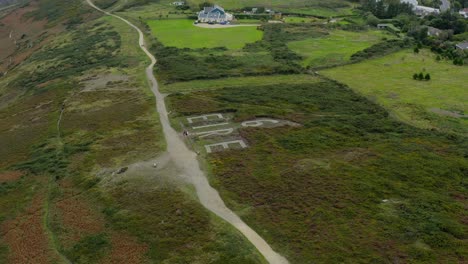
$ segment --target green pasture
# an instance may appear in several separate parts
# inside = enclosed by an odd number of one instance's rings
[[[467,132],[468,122],[467,118],[460,118],[450,117],[446,111],[462,114],[468,112],[468,87],[467,78],[468,68],[454,65],[447,61],[436,61],[436,56],[425,49],[417,55],[408,49],[382,58],[371,60],[356,64],[327,70],[322,72],[326,76],[346,84],[360,93],[372,99],[386,107],[402,120],[420,127],[429,128],[435,127]],[[417,81],[412,78],[413,74],[421,72],[428,73],[432,76],[430,81]],[[442,115],[434,113],[434,109],[443,109]]]
[[[221,28],[211,29],[196,27],[191,20],[180,19],[182,20],[151,20],[147,22],[151,29],[153,34],[166,46],[171,46],[181,48],[202,48],[225,47],[229,49],[241,49],[245,44],[254,42],[260,40],[262,37],[262,32],[258,30],[255,26],[249,27],[241,27]]]
[[[310,38],[303,40],[295,41],[288,43],[288,47],[295,52],[304,57],[303,64],[305,66],[321,66],[338,64],[348,61],[353,54],[377,43],[385,37],[389,38],[392,36],[383,31],[374,31],[354,32],[338,30],[335,31],[331,31],[330,34],[319,38]]]
[[[285,85],[312,83],[318,82],[318,78],[310,75],[273,75],[269,76],[236,77],[209,80],[197,80],[185,82],[180,82],[164,85],[160,87],[163,92],[167,93],[184,92],[188,92],[206,90],[211,90],[223,88],[231,88],[247,86],[274,85],[272,84]]]

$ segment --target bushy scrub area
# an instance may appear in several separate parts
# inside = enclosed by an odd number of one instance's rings
[[[165,148],[154,106],[154,99],[148,88],[144,73],[146,60],[138,49],[137,34],[121,21],[105,18],[83,24],[56,38],[0,80],[0,172],[0,262],[13,263],[193,263],[265,263],[264,259],[241,234],[205,210],[198,202],[185,182],[168,182],[153,168],[130,175],[122,173],[132,164],[155,158]],[[112,80],[116,76],[119,81]]]
[[[264,24],[261,28],[264,32],[262,40],[247,44],[240,50],[234,51],[228,50],[224,47],[195,49],[167,47],[157,40],[152,47],[152,53],[157,54],[158,62],[156,71],[158,76],[163,82],[168,83],[201,79],[213,79],[225,77],[235,77],[259,75],[265,75],[285,73],[290,74],[303,72],[304,70],[299,63],[302,58],[288,48],[287,42],[326,34],[325,29],[308,24]]]
[[[178,115],[230,111],[237,121],[266,116],[298,122],[301,127],[255,128],[240,129],[240,133],[249,145],[248,149],[226,151],[208,155],[208,166],[212,172],[211,181],[231,208],[235,209],[247,222],[292,263],[353,262],[460,262],[467,256],[466,234],[464,224],[467,215],[463,207],[466,174],[468,170],[466,138],[441,134],[412,127],[394,120],[384,109],[340,84],[325,79],[311,84],[251,86],[195,92],[167,98]],[[197,100],[211,103],[186,104]]]
[[[427,50],[422,50],[416,53],[412,50],[405,50],[384,57],[365,61],[356,64],[325,70],[322,74],[346,84],[356,91],[377,101],[403,121],[424,128],[433,128],[448,132],[468,135],[468,122],[466,116],[468,109],[467,100],[466,67],[455,66],[450,61],[438,60],[436,55]],[[430,73],[430,82],[415,82],[412,76],[415,71],[420,72],[424,75]]]
[[[110,27],[102,22],[98,22],[88,27],[84,27],[77,30],[70,34],[69,38],[59,39],[56,42],[31,56],[27,62],[31,64],[32,68],[19,74],[11,84],[20,89],[31,90],[50,81],[62,78],[68,78],[79,75],[87,70],[103,66],[110,67],[120,66],[127,67],[125,60],[121,57],[116,57],[121,44],[121,40],[119,34]]]

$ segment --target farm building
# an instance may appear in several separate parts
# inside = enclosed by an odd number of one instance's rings
[[[465,8],[461,10],[460,9],[459,14],[465,18],[468,18],[468,8]]]
[[[198,21],[204,23],[211,22],[220,23],[224,23],[233,20],[233,15],[228,13],[221,7],[217,5],[212,6],[214,7],[205,7],[204,10],[200,11],[198,15]]]
[[[400,2],[404,3],[408,3],[412,5],[413,5],[413,10],[417,16],[425,16],[433,14],[439,14],[440,12],[440,10],[438,9],[420,5],[419,4],[417,0],[400,0]]]
[[[460,50],[468,50],[468,42],[464,42],[456,44],[456,48]]]
[[[400,29],[396,27],[392,24],[378,24],[377,27],[379,29],[385,29],[390,31],[391,32],[397,33],[400,32]]]

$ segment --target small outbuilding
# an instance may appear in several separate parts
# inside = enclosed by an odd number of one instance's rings
[[[388,24],[378,24],[377,27],[379,29],[389,30],[390,31],[396,33],[400,32],[400,29],[396,27],[392,24],[386,23]]]
[[[468,41],[466,42],[464,42],[456,44],[456,48],[460,50],[468,50]]]
[[[460,9],[459,14],[465,18],[466,19],[468,19],[468,8],[465,8],[461,10]]]

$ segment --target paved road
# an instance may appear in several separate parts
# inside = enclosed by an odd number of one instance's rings
[[[172,160],[178,167],[181,172],[183,177],[191,179],[192,183],[195,187],[197,194],[202,205],[217,215],[231,224],[236,228],[253,244],[269,263],[274,264],[288,264],[287,260],[272,249],[265,240],[246,224],[232,211],[226,206],[216,190],[211,187],[205,175],[200,168],[196,154],[187,147],[179,135],[170,125],[163,95],[159,92],[158,84],[153,73],[153,68],[156,63],[156,58],[145,48],[144,35],[140,29],[127,20],[103,10],[94,5],[91,0],[87,0],[88,4],[99,11],[119,19],[126,23],[137,31],[139,35],[139,46],[150,59],[151,63],[146,69],[146,73],[147,77],[150,82],[152,91],[156,98],[156,105],[167,144],[167,150]]]

